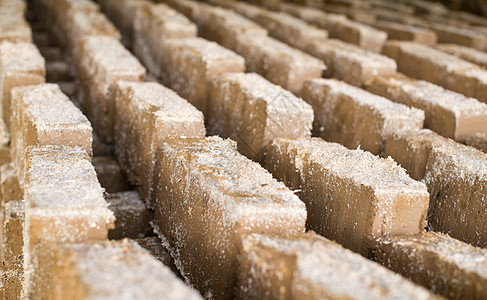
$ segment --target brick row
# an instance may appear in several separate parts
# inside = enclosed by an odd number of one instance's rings
[[[372,250],[376,237],[416,234],[422,231],[426,224],[426,213],[428,206],[428,193],[424,184],[411,179],[401,167],[391,160],[382,159],[362,150],[350,150],[338,144],[327,142],[318,138],[312,139],[275,139],[271,145],[265,165],[276,178],[284,181],[286,185],[292,189],[303,190],[299,194],[308,209],[307,229],[312,230],[366,256]]]
[[[160,237],[168,242],[173,257],[177,257],[180,271],[202,294],[223,299],[232,298],[236,285],[237,275],[235,267],[238,251],[238,242],[243,234],[264,232],[273,233],[290,233],[303,232],[306,218],[306,207],[294,193],[278,182],[258,164],[249,160],[237,152],[235,142],[217,137],[209,137],[204,139],[168,139],[162,145],[157,164],[159,170],[157,202],[153,224]]]
[[[397,61],[399,71],[409,76],[431,82],[449,89],[477,99],[483,102],[487,102],[487,97],[485,92],[487,84],[487,72],[478,66],[451,55],[445,53],[416,43],[408,42],[388,41],[383,49],[383,53]]]
[[[477,222],[483,218],[487,212],[482,208],[486,206],[484,197],[487,177],[485,173],[487,162],[486,154],[472,148],[442,137],[424,128],[424,130],[414,131],[397,132],[386,137],[382,155],[391,157],[407,170],[409,175],[416,180],[423,180],[428,187],[430,195],[430,202],[428,214],[429,229],[446,233],[453,237],[477,246],[485,247],[487,243],[487,228],[485,222]]]
[[[416,26],[412,25],[382,20],[380,20],[370,25],[374,27],[387,33],[389,40],[399,40],[416,42],[422,44],[426,45],[431,46],[437,43],[438,38],[437,34],[433,31],[429,29]]]
[[[483,51],[487,49],[487,36],[479,33],[473,30],[452,25],[440,24],[431,23],[430,28],[432,30],[437,34],[438,38],[438,42],[443,43],[451,43],[465,46],[474,48]]]
[[[270,81],[298,94],[301,90],[303,82],[309,78],[320,78],[325,67],[323,62],[303,52],[267,36],[267,32],[256,24],[242,17],[233,11],[186,0],[181,1],[171,1],[171,5],[183,13],[187,12],[188,17],[198,26],[198,34],[203,37],[217,42],[223,46],[234,51],[245,58],[247,71],[258,73]]]
[[[377,247],[375,259],[390,269],[430,289],[434,292],[442,295],[450,299],[481,299],[487,296],[486,284],[487,280],[487,271],[485,265],[487,250],[468,245],[443,234],[431,232],[408,237],[396,237],[380,240]]]
[[[327,31],[316,28],[297,18],[284,13],[272,12],[250,5],[238,2],[226,2],[225,6],[233,9],[237,12],[255,21],[267,29],[270,35],[313,56],[323,60],[326,66],[324,73],[325,77],[332,77],[343,80],[354,85],[360,86],[365,82],[378,75],[387,75],[395,73],[396,69],[396,65],[394,61],[386,57],[376,53],[365,50],[355,45],[343,42],[339,40],[327,38],[328,34]]]
[[[328,31],[331,38],[337,38],[346,42],[354,44],[368,50],[376,52],[380,52],[387,38],[387,34],[384,32],[360,23],[352,21],[341,15],[327,14],[319,10],[298,5],[284,3],[279,6],[279,10],[286,12],[310,23],[318,26]]]
[[[50,293],[45,296],[54,299],[88,299],[111,298],[120,299],[127,298],[156,299],[162,297],[170,299],[203,299],[200,295],[182,282],[172,273],[170,269],[157,260],[148,252],[139,246],[135,241],[127,240],[120,241],[109,241],[73,244],[64,244],[44,243],[42,250],[51,254],[42,256],[39,261],[39,266],[45,280],[49,280],[51,285]]]
[[[96,174],[86,151],[80,148],[72,148],[57,146],[28,147],[25,156],[25,178],[24,183],[25,191],[24,196],[26,208],[25,215],[24,241],[25,241],[24,265],[26,277],[25,281],[27,292],[27,297],[44,297],[50,292],[48,279],[42,275],[43,269],[40,263],[42,256],[50,255],[41,249],[43,243],[49,242],[72,243],[106,239],[109,229],[113,228],[115,219],[103,197],[103,191],[97,179]]]
[[[453,55],[482,67],[487,67],[487,54],[484,52],[478,50],[463,46],[454,44],[438,44],[434,47],[437,49],[447,53]]]
[[[32,42],[32,32],[30,27],[24,17],[24,15],[26,8],[26,3],[22,0],[2,0],[0,3],[0,42],[8,41],[13,43],[20,42]]]
[[[424,126],[444,136],[460,142],[465,142],[468,137],[476,133],[483,133],[487,132],[487,105],[473,98],[469,98],[461,94],[446,90],[438,86],[425,81],[415,80],[402,75],[388,77],[382,76],[377,77],[372,81],[367,84],[367,90],[379,95],[390,99],[396,102],[421,109],[425,112],[425,119]]]
[[[370,93],[358,88],[333,79],[314,79],[306,82],[302,93],[303,99],[313,107],[316,116],[313,126],[314,135],[322,137],[327,140],[341,143],[349,148],[359,147],[375,154],[379,154],[384,138],[388,133],[409,129],[418,129],[423,128],[424,112],[415,108],[410,108],[402,104],[395,103],[387,99]]]
[[[415,285],[396,274],[346,249],[331,241],[312,233],[281,236],[250,234],[244,237],[241,242],[242,248],[239,258],[239,297],[243,299],[256,299],[261,298],[286,299],[311,298],[315,299],[332,298],[361,299],[365,297],[372,299],[431,299],[440,298],[420,287]]]

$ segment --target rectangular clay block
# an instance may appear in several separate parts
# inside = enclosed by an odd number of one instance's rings
[[[40,84],[45,82],[45,61],[34,44],[23,42],[14,43],[8,42],[1,42],[0,47],[0,118],[10,126],[11,110],[11,91],[14,87],[28,85]]]
[[[411,42],[393,41],[388,41],[384,47],[383,53],[397,61],[398,71],[403,73],[411,77],[428,81],[452,90],[477,99],[483,102],[487,102],[487,72],[476,65],[449,54],[443,52],[423,45]]]
[[[21,3],[18,1],[13,1],[5,0],[0,3],[0,43],[5,41],[14,42],[32,42],[32,32],[30,27],[24,17],[25,7],[25,3]]]
[[[466,144],[470,146],[474,147],[484,152],[485,153],[487,153],[487,133],[477,133],[470,136],[466,139]]]
[[[24,197],[26,206],[24,236],[26,287],[29,296],[37,295],[37,291],[43,289],[37,278],[41,277],[42,268],[37,265],[41,256],[51,254],[36,250],[38,242],[65,242],[72,243],[106,239],[108,230],[113,228],[115,219],[103,197],[103,191],[96,177],[96,173],[88,155],[83,149],[57,146],[28,147],[25,156],[25,184]]]
[[[258,164],[237,153],[235,142],[217,137],[210,137],[202,139],[171,139],[164,142],[158,157],[159,174],[157,204],[153,225],[160,238],[167,241],[172,257],[176,258],[176,264],[182,275],[203,294],[222,299],[232,299],[236,283],[236,256],[238,252],[238,241],[243,233],[290,233],[303,232],[306,218],[306,207],[293,192],[276,180]]]
[[[380,52],[387,38],[387,33],[373,28],[367,25],[362,24],[358,22],[352,21],[341,15],[328,14],[320,10],[292,4],[283,4],[278,8],[281,10],[296,16],[310,23],[327,30],[330,38],[337,38],[345,42],[351,43],[371,51]]]
[[[19,181],[17,175],[17,169],[13,163],[6,163],[0,167],[0,201],[4,204],[10,201],[18,201],[23,200],[23,188],[20,187]]]
[[[383,159],[361,150],[350,150],[338,144],[327,142],[319,138],[311,139],[275,139],[269,148],[266,166],[276,178],[283,180],[289,188],[302,190],[299,197],[306,203],[308,212],[307,230],[312,230],[345,246],[364,255],[368,254],[376,237],[417,234],[427,225],[425,220],[428,206],[428,193],[424,184],[411,179],[404,170],[391,159]]]
[[[327,67],[324,73],[325,77],[330,77],[342,80],[352,85],[360,86],[379,75],[391,75],[396,73],[397,66],[395,61],[383,55],[370,51],[365,50],[355,45],[334,39],[329,39],[326,41],[313,41],[307,45],[304,51],[324,61]]]
[[[237,73],[245,71],[245,62],[242,57],[214,42],[210,42],[201,38],[190,38],[186,39],[174,39],[166,40],[163,47],[162,76],[161,82],[166,86],[170,87],[204,113],[206,113],[209,105],[208,92],[208,84],[216,77],[225,73]]]
[[[484,196],[486,192],[487,180],[487,154],[474,148],[463,145],[437,135],[429,130],[396,133],[387,137],[383,155],[390,156],[408,170],[413,178],[422,179],[428,187],[430,195],[430,202],[428,214],[428,221],[430,229],[446,233],[453,237],[480,247],[485,247],[487,243],[487,225],[483,222],[476,222],[487,217],[487,213],[484,208],[487,204]]]
[[[385,98],[370,93],[358,88],[333,79],[316,79],[305,82],[302,94],[303,98],[313,107],[316,116],[313,127],[315,134],[320,136],[327,140],[340,143],[349,148],[359,147],[377,155],[380,151],[383,139],[388,133],[408,129],[418,129],[423,128],[424,112],[415,108],[409,108],[403,104],[395,103]]]
[[[379,95],[390,99],[396,102],[421,109],[425,112],[425,119],[424,126],[444,136],[460,142],[465,142],[470,135],[477,133],[487,133],[487,104],[480,102],[473,98],[469,98],[461,94],[456,93],[425,81],[415,80],[402,75],[396,76],[379,76],[367,84],[367,90]]]
[[[416,42],[422,44],[430,46],[436,44],[438,38],[435,32],[431,30],[424,28],[402,23],[397,23],[401,20],[396,20],[396,22],[380,20],[375,23],[372,26],[387,33],[389,40],[400,40]]]
[[[487,67],[487,53],[474,49],[467,47],[454,44],[438,44],[434,47],[437,49],[447,53],[453,55],[470,62],[485,68]]]
[[[110,37],[98,36],[85,37],[81,42],[79,59],[77,63],[78,73],[82,94],[80,99],[82,110],[90,120],[95,130],[102,141],[112,141],[113,127],[113,103],[108,95],[110,85],[118,80],[133,81],[143,81],[145,77],[145,69],[131,53],[116,39]]]
[[[204,124],[203,114],[173,91],[157,83],[133,83],[120,81],[112,87],[115,106],[115,154],[121,166],[131,183],[137,187],[143,200],[152,207],[156,206],[153,198],[154,178],[154,170],[156,153],[165,138],[170,137],[182,137],[195,138],[204,137],[206,132]]]
[[[153,213],[145,207],[145,203],[141,199],[139,193],[135,191],[128,191],[124,192],[107,194],[105,198],[109,205],[109,209],[113,211],[116,219],[115,224],[115,228],[108,232],[108,239],[114,239],[133,238],[131,239],[141,238],[152,235],[153,231],[150,222],[153,217]]]
[[[433,232],[426,232],[419,235],[407,237],[397,237],[379,240],[377,247],[375,260],[407,278],[430,289],[434,292],[442,295],[449,299],[482,299],[487,297],[487,250],[475,247],[452,238],[447,235]]]
[[[25,219],[25,207],[23,201],[12,201],[5,204],[5,219],[2,223],[2,231],[4,252],[2,258],[2,267],[3,273],[2,278],[2,282],[5,289],[6,297],[5,299],[21,299],[23,295],[22,291],[22,287],[24,280],[24,253],[23,248],[24,244],[23,235],[23,231]]]
[[[144,3],[136,7],[133,27],[134,32],[133,41],[133,48],[134,52],[141,60],[151,74],[157,77],[161,76],[161,66],[163,53],[162,49],[166,39],[173,38],[179,39],[196,37],[197,30],[195,24],[191,23],[185,16],[179,13],[165,4]]]
[[[438,41],[441,43],[451,43],[465,46],[474,48],[484,52],[487,48],[487,36],[468,28],[461,28],[457,26],[443,24],[439,24],[431,23],[431,30],[435,31],[438,36]]]
[[[313,111],[310,105],[282,88],[271,83],[262,77],[254,73],[237,73],[225,75],[215,80],[210,97],[212,102],[211,109],[207,117],[208,133],[232,138],[237,142],[239,151],[251,159],[259,161],[263,159],[268,143],[277,137],[288,137],[292,138],[303,137],[310,137],[313,118]]]
[[[238,269],[239,273],[239,285],[238,293],[239,299],[433,299],[438,298],[425,289],[380,266],[359,255],[352,252],[331,241],[312,233],[279,236],[271,235],[248,234],[242,238]]]
[[[21,186],[23,182],[24,166],[24,155],[26,147],[31,146],[56,145],[73,146],[78,146],[82,148],[91,156],[92,136],[92,128],[88,120],[74,104],[64,95],[56,84],[41,84],[41,85],[18,87],[12,91],[12,96],[11,151],[12,159],[17,168],[17,173]]]
[[[163,298],[183,300],[184,299],[203,299],[200,295],[175,276],[169,268],[160,262],[134,241],[126,239],[121,241],[109,241],[73,244],[46,244],[43,249],[52,253],[50,256],[46,255],[39,261],[39,267],[46,278],[42,278],[47,289],[46,299],[74,299],[78,300],[99,299],[144,299],[153,300]]]

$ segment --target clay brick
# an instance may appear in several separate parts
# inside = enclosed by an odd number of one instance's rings
[[[251,159],[259,161],[263,159],[268,143],[277,137],[288,137],[292,138],[303,137],[310,137],[313,118],[313,110],[308,104],[284,89],[269,82],[259,75],[252,73],[237,73],[225,75],[215,80],[210,97],[212,102],[211,109],[207,116],[208,133],[233,138],[238,144],[239,151]]]
[[[201,293],[223,299],[231,298],[236,287],[236,261],[238,250],[238,241],[242,234],[263,232],[274,233],[290,233],[303,232],[306,218],[305,204],[281,183],[276,180],[258,164],[251,161],[238,153],[234,142],[216,137],[209,137],[204,139],[171,139],[164,142],[158,159],[159,173],[157,205],[153,224],[160,237],[169,243],[172,257],[178,258],[177,264],[180,271]]]
[[[169,252],[163,245],[163,241],[156,236],[147,237],[138,239],[135,240],[140,246],[150,252],[154,257],[165,265],[169,267],[175,274],[177,276],[183,279],[179,273],[175,265],[174,260],[171,256]]]
[[[94,157],[92,162],[99,181],[101,186],[104,188],[107,193],[115,193],[127,191],[133,189],[128,182],[124,175],[120,166],[116,160],[113,156],[98,156]]]
[[[16,270],[4,270],[2,276],[2,280],[5,292],[5,299],[22,299],[23,295],[23,277],[24,275]]]
[[[433,299],[438,298],[425,289],[414,284],[394,273],[346,249],[331,241],[312,233],[280,236],[251,234],[242,238],[241,252],[239,258],[239,295],[241,299],[346,299],[363,299],[364,297],[374,299]]]
[[[369,12],[373,13],[376,17],[378,21],[398,22],[402,24],[405,24],[424,28],[428,28],[429,24],[426,20],[412,15],[406,14],[389,9],[385,8],[375,8]],[[396,4],[396,2],[392,4]]]
[[[103,197],[103,190],[98,181],[89,157],[83,149],[56,146],[28,147],[25,156],[26,161],[25,188],[24,196],[26,208],[25,216],[24,241],[25,245],[24,264],[27,296],[45,297],[46,287],[44,283],[50,279],[43,276],[44,269],[37,264],[46,256],[52,255],[50,251],[45,252],[40,248],[44,242],[72,243],[106,239],[108,230],[112,228],[115,219]]]
[[[327,4],[321,6],[322,10],[326,11],[327,13],[340,14],[344,15],[348,18],[354,21],[367,24],[374,23],[376,19],[375,15],[366,10],[362,8],[352,7],[347,7],[342,5],[336,4]]]
[[[410,108],[402,104],[395,103],[387,99],[370,93],[342,82],[332,79],[314,79],[306,82],[303,89],[302,96],[313,108],[316,116],[313,127],[314,133],[329,141],[338,142],[349,148],[361,148],[377,155],[380,151],[384,137],[392,132],[409,129],[418,129],[423,128],[424,112],[415,108]]]
[[[442,295],[450,299],[481,299],[487,297],[487,271],[486,264],[487,250],[468,245],[443,234],[432,232],[427,232],[416,236],[404,237],[397,237],[379,240],[375,259],[390,269],[430,289],[434,292]]]
[[[473,221],[486,217],[484,196],[487,178],[485,167],[487,163],[487,155],[474,148],[463,145],[437,135],[428,130],[407,132],[397,132],[387,137],[385,142],[383,155],[392,157],[407,170],[411,177],[424,181],[430,194],[430,202],[428,214],[429,229],[446,233],[453,237],[477,246],[485,247],[487,243],[487,226],[482,222]]]
[[[487,153],[487,134],[485,133],[477,133],[467,137],[466,142],[467,145],[474,147],[484,152],[485,153]]]
[[[387,33],[389,40],[400,40],[416,42],[422,44],[430,46],[436,44],[438,38],[435,32],[428,29],[406,24],[388,21],[381,20],[372,25],[374,27]]]
[[[26,85],[40,84],[45,82],[45,61],[34,44],[21,42],[17,43],[4,42],[0,44],[0,98],[1,102],[0,115],[6,123],[10,126],[11,110],[11,91],[14,87]]]
[[[191,23],[185,16],[179,13],[165,4],[160,4],[144,3],[137,7],[134,19],[134,27],[133,48],[134,52],[141,60],[148,69],[150,73],[157,77],[161,76],[161,65],[163,62],[163,56],[166,55],[162,49],[164,49],[164,44],[167,39],[174,38],[180,39],[185,38],[195,38],[197,32],[195,24]]]
[[[10,147],[6,146],[0,146],[0,166],[10,162]]]
[[[465,46],[474,48],[483,51],[487,49],[487,37],[470,29],[464,28],[459,28],[458,26],[432,23],[430,29],[435,31],[438,37],[438,41],[441,43],[451,43]]]
[[[80,100],[82,109],[90,120],[94,129],[102,141],[111,141],[113,132],[113,103],[108,95],[110,85],[118,80],[133,81],[143,81],[145,77],[145,69],[130,52],[125,49],[119,41],[111,37],[97,36],[91,36],[83,39],[80,46],[80,58],[77,63],[78,69],[78,74],[82,95]]]
[[[33,86],[17,87],[12,92],[12,98],[11,151],[11,157],[17,168],[17,173],[21,187],[23,182],[24,166],[24,154],[26,147],[31,146],[56,145],[77,146],[82,148],[91,156],[92,133],[92,129],[88,120],[60,90],[56,84],[44,84]]]
[[[452,90],[477,99],[483,102],[487,102],[487,72],[478,66],[438,50],[430,48],[426,46],[410,42],[388,41],[383,50],[384,54],[396,60],[398,67],[398,71],[412,77],[428,81]]]
[[[273,83],[279,85],[288,90],[296,94],[300,93],[305,81],[314,78],[321,78],[322,74],[326,67],[323,61],[313,57],[303,52],[267,36],[263,37],[255,37],[248,35],[237,36],[237,48],[234,50],[246,59],[246,67],[249,72],[254,72],[259,74]]]
[[[348,19],[342,15],[330,14],[314,9],[292,4],[284,4],[280,5],[280,10],[281,10],[296,16],[310,23],[318,26],[328,31],[330,38],[337,38],[346,42],[354,44],[371,51],[380,52],[387,38],[387,34],[383,31],[377,30],[371,27]]]
[[[0,166],[0,194],[1,196],[0,201],[4,204],[10,201],[18,201],[23,200],[23,188],[21,188],[17,175],[17,171],[15,167],[12,163],[8,163]]]
[[[23,231],[25,219],[25,207],[23,201],[11,201],[5,204],[5,219],[2,224],[4,249],[3,257],[2,261],[4,270],[14,271],[18,274],[22,274],[23,278],[23,258],[24,254],[23,249],[24,244],[23,235]]]
[[[391,75],[396,73],[397,66],[394,60],[382,55],[369,51],[363,49],[355,45],[347,43],[334,39],[329,39],[323,42],[315,41],[310,43],[304,50],[314,56],[323,60],[328,68],[324,73],[326,77],[331,77],[342,80],[352,85],[361,86],[368,81],[379,75]]]
[[[122,40],[123,44],[127,47],[131,47],[133,43],[134,37],[134,22],[137,11],[141,5],[143,5],[150,2],[144,0],[98,0],[99,3],[103,11],[117,27],[122,33]]]
[[[30,27],[23,15],[25,8],[25,3],[23,8],[13,7],[9,7],[5,6],[5,0],[0,7],[0,43],[6,41],[15,43],[22,42],[26,42],[28,43],[32,42],[32,32]]]
[[[162,78],[161,82],[166,86],[170,87],[204,113],[209,110],[208,87],[209,83],[216,77],[224,73],[239,72],[244,72],[245,68],[245,63],[243,58],[231,51],[222,47],[214,42],[210,42],[201,38],[189,38],[187,39],[174,39],[166,40],[163,50],[162,74]]]
[[[265,164],[274,177],[284,181],[288,188],[302,190],[299,196],[306,203],[308,212],[307,230],[312,230],[366,256],[372,248],[375,238],[387,236],[418,234],[426,225],[426,216],[428,205],[428,193],[424,184],[411,179],[404,170],[391,159],[383,159],[361,150],[350,150],[338,144],[327,142],[318,138],[311,139],[275,139],[269,148]]]
[[[418,15],[434,15],[447,16],[449,12],[448,8],[442,4],[438,2],[433,2],[422,0],[407,0],[407,4],[415,8],[415,13]]]
[[[154,187],[154,170],[156,153],[165,138],[170,137],[186,137],[193,138],[204,137],[206,132],[202,113],[170,89],[156,83],[132,83],[120,81],[113,86],[113,97],[115,104],[115,154],[122,168],[127,174],[129,181],[138,188],[142,198],[150,207],[155,206],[152,192]]]
[[[391,2],[387,0],[375,0],[370,2],[370,7],[373,8],[382,8],[389,9],[395,11],[399,13],[402,13],[406,15],[411,15],[415,13],[415,8],[410,5],[406,3],[396,2]]]
[[[150,222],[153,217],[153,213],[145,207],[144,203],[141,199],[139,193],[135,191],[127,191],[118,193],[108,194],[105,198],[109,205],[109,209],[113,211],[116,219],[115,224],[115,228],[108,232],[108,239],[141,238],[152,235],[153,231]]]
[[[42,56],[48,61],[59,61],[63,60],[63,55],[62,51],[60,47],[52,46],[48,46],[46,47],[39,47],[39,50]]]
[[[424,126],[438,133],[443,136],[463,142],[471,135],[478,132],[487,133],[487,105],[477,100],[445,89],[433,84],[423,81],[411,79],[405,76],[400,75],[396,76],[381,76],[377,77],[367,85],[367,90],[396,102],[421,109],[425,112],[425,119]]]
[[[484,17],[477,15],[464,11],[450,11],[450,12],[449,16],[462,21],[469,23],[470,25],[479,26],[487,26],[487,21]]]
[[[47,298],[52,299],[106,299],[107,297],[115,299],[135,298],[146,299],[158,299],[162,297],[170,299],[203,299],[198,293],[186,285],[172,273],[170,269],[165,266],[135,242],[130,240],[110,241],[74,244],[52,244],[43,248],[53,253],[48,257],[46,257],[39,262],[39,267],[43,272],[45,277],[50,277]]]
[[[5,122],[0,118],[0,149],[4,149],[8,148],[10,141],[10,134]],[[0,166],[4,164],[7,161],[9,161],[9,157],[4,156],[2,150],[0,150]]]
[[[452,44],[439,44],[434,47],[439,50],[458,57],[465,60],[483,67],[487,67],[487,54],[484,52],[478,50],[463,46]]]

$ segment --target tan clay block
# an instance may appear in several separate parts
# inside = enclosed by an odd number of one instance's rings
[[[352,85],[361,86],[368,81],[379,75],[391,75],[396,73],[397,66],[395,61],[383,55],[373,52],[365,50],[355,45],[347,43],[334,39],[329,39],[323,42],[318,41],[309,43],[304,51],[318,58],[323,59],[328,69],[324,73],[327,77],[331,77],[342,80]]]
[[[180,272],[203,294],[222,299],[232,299],[236,285],[236,261],[238,250],[238,240],[244,233],[290,233],[303,232],[306,218],[305,206],[294,193],[276,180],[258,164],[251,161],[238,153],[234,142],[216,137],[209,137],[204,139],[169,139],[163,145],[158,159],[159,173],[157,205],[153,225],[162,240],[166,240]]]
[[[352,21],[340,15],[328,14],[318,10],[297,5],[289,4],[284,4],[280,6],[280,10],[281,10],[296,16],[310,23],[318,26],[328,31],[330,38],[337,38],[343,41],[354,44],[368,50],[376,52],[380,52],[387,38],[387,34],[384,32],[358,22]]]
[[[153,218],[153,213],[145,207],[145,203],[141,199],[139,193],[135,191],[125,191],[127,192],[114,193],[106,195],[105,199],[109,205],[109,209],[113,211],[116,219],[115,224],[115,228],[108,232],[108,239],[141,238],[152,235],[153,231],[150,222]]]
[[[12,163],[8,163],[0,166],[0,187],[1,203],[6,203],[10,201],[18,201],[23,200],[23,190],[20,186],[19,181],[17,175],[17,171],[15,167]]]
[[[251,159],[259,161],[263,159],[268,143],[277,137],[288,137],[292,138],[305,137],[310,137],[313,118],[313,110],[306,102],[278,86],[271,83],[255,73],[236,73],[222,76],[214,82],[210,98],[212,102],[211,111],[207,117],[208,133],[232,138],[237,142],[239,151]]]
[[[428,193],[424,184],[411,179],[402,168],[390,159],[383,159],[361,150],[350,150],[338,144],[327,142],[319,138],[311,139],[275,139],[269,148],[266,166],[276,178],[283,180],[289,188],[301,190],[300,197],[307,206],[308,213],[307,230],[312,230],[366,256],[372,247],[374,239],[386,236],[416,234],[422,231],[426,224],[426,216],[428,205]]]
[[[115,106],[115,154],[122,168],[127,174],[129,181],[138,188],[143,200],[152,207],[156,206],[153,197],[154,179],[154,170],[156,153],[165,138],[170,137],[183,137],[196,138],[205,136],[205,132],[203,114],[173,91],[157,83],[133,83],[120,81],[112,87]]]
[[[437,49],[447,53],[453,55],[470,62],[483,67],[487,67],[487,53],[478,50],[463,46],[452,44],[439,44],[435,46]]]
[[[109,241],[74,244],[52,244],[44,248],[53,254],[39,261],[39,268],[46,273],[45,276],[52,276],[47,297],[51,299],[74,299],[78,300],[99,299],[144,299],[153,300],[162,298],[175,299],[203,299],[200,295],[173,274],[169,268],[161,263],[148,252],[142,248],[134,241],[128,239],[120,241]]]
[[[316,134],[327,140],[340,143],[349,148],[360,148],[371,152],[375,154],[379,154],[384,137],[392,132],[409,129],[418,129],[423,128],[424,112],[415,108],[409,108],[402,104],[395,103],[385,98],[377,96],[363,90],[333,79],[314,79],[306,82],[302,93],[303,97],[313,108],[316,116],[313,127]]]
[[[24,254],[23,249],[24,244],[23,233],[25,218],[25,207],[23,201],[11,201],[5,204],[5,219],[2,225],[3,235],[4,250],[2,262],[4,270],[7,270],[15,272],[23,277],[23,258]]]
[[[113,103],[108,95],[110,85],[119,80],[132,81],[138,82],[144,80],[145,76],[145,69],[129,51],[125,49],[119,41],[111,37],[95,36],[83,38],[80,47],[80,58],[77,63],[78,69],[78,75],[82,92],[81,106],[83,111],[91,121],[94,129],[97,133],[102,141],[111,141],[113,132]]]
[[[133,43],[134,37],[134,23],[135,17],[140,6],[150,2],[146,0],[100,0],[98,1],[103,11],[117,27],[122,33],[122,41],[126,47],[130,47]]]
[[[36,146],[51,145],[78,146],[82,148],[91,156],[92,132],[92,128],[88,120],[74,104],[64,95],[56,84],[42,84],[33,86],[19,87],[15,88],[12,92],[12,96],[11,153],[12,159],[17,168],[17,173],[21,186],[23,182],[24,166],[24,155],[26,147],[31,146]]]
[[[30,27],[24,17],[25,7],[26,7],[25,3],[19,3],[19,1],[3,1],[0,5],[0,43],[6,41],[17,43],[18,42],[32,42],[32,32]]]
[[[162,83],[166,86],[170,87],[204,113],[206,113],[209,107],[208,90],[208,86],[214,78],[225,73],[239,73],[245,71],[245,64],[244,59],[230,50],[226,49],[214,42],[210,42],[201,38],[190,38],[188,39],[173,39],[165,41],[164,50],[164,58],[161,66],[163,70],[162,79]]]
[[[460,28],[457,26],[443,24],[439,24],[431,23],[431,30],[435,31],[438,37],[438,42],[443,43],[449,43],[461,45],[474,48],[483,51],[487,49],[487,38],[486,36],[467,28]]]
[[[386,21],[381,20],[372,25],[374,27],[387,33],[389,40],[398,40],[411,41],[430,46],[436,44],[438,38],[435,32],[431,30],[411,25],[396,22]]]
[[[415,80],[402,75],[396,76],[379,76],[367,84],[367,90],[396,102],[421,109],[425,112],[425,119],[424,126],[444,136],[460,142],[464,142],[471,135],[475,133],[487,133],[487,104],[480,102],[473,98],[469,98],[461,94],[456,93],[425,81]]]
[[[344,15],[351,20],[362,23],[366,24],[375,23],[376,19],[375,15],[361,8],[353,7],[349,7],[337,4],[327,4],[325,5],[321,5],[322,10],[326,11],[327,13],[340,14]],[[321,7],[316,7],[319,8]]]
[[[485,153],[487,153],[487,133],[477,133],[467,137],[466,142],[467,145],[474,147],[484,152]]]
[[[9,130],[6,124],[3,120],[0,119],[0,149],[4,149],[9,147],[10,139],[10,135]],[[0,166],[4,164],[9,158],[4,156],[2,152],[2,150],[0,150]]]
[[[392,270],[415,282],[424,286],[436,293],[440,294],[450,299],[481,299],[487,297],[487,250],[474,247],[443,234],[432,232],[427,232],[419,235],[407,237],[398,237],[383,239],[378,242],[375,260]]]
[[[323,72],[326,68],[324,62],[305,53],[267,36],[258,38],[248,35],[237,36],[237,46],[234,50],[246,59],[246,67],[248,71],[257,73],[272,82],[279,85],[295,94],[299,94],[305,81],[314,78],[321,78]]]
[[[28,85],[40,84],[45,82],[45,61],[34,44],[22,42],[16,43],[4,42],[0,44],[0,98],[1,102],[0,115],[6,123],[10,126],[11,110],[11,91],[14,87]]]
[[[120,166],[116,160],[113,156],[98,156],[93,158],[92,162],[96,172],[100,185],[104,188],[107,193],[115,193],[127,191],[132,189],[124,175]]]
[[[239,288],[238,293],[239,299],[399,299],[433,299],[437,297],[421,287],[415,285],[398,275],[346,249],[331,241],[312,233],[279,236],[254,234],[246,235],[241,242],[241,252],[239,256]]]
[[[411,77],[431,82],[449,89],[477,99],[483,102],[487,102],[487,72],[476,65],[449,54],[443,52],[417,43],[396,41],[388,41],[383,50],[384,54],[396,60],[399,71]]]
[[[69,65],[67,62],[63,61],[51,61],[46,63],[46,78],[47,82],[60,82],[72,81],[73,79],[71,76],[70,72]]]
[[[482,222],[475,221],[486,217],[484,197],[487,177],[486,173],[487,155],[474,148],[463,145],[437,135],[427,129],[422,131],[402,132],[391,135],[386,138],[383,155],[392,157],[405,168],[413,178],[424,181],[430,194],[430,202],[428,214],[428,221],[430,229],[446,233],[453,237],[480,247],[485,247],[487,243],[487,226]]]
[[[138,6],[135,12],[134,25],[133,48],[134,52],[141,60],[151,74],[157,77],[161,76],[161,66],[163,59],[164,53],[163,49],[166,39],[175,38],[179,39],[186,38],[192,38],[196,37],[197,30],[195,25],[188,20],[185,16],[179,13],[165,4],[144,3]]]
[[[5,291],[5,299],[22,299],[23,295],[23,288],[24,274],[17,270],[4,270],[2,276],[2,280]]]

